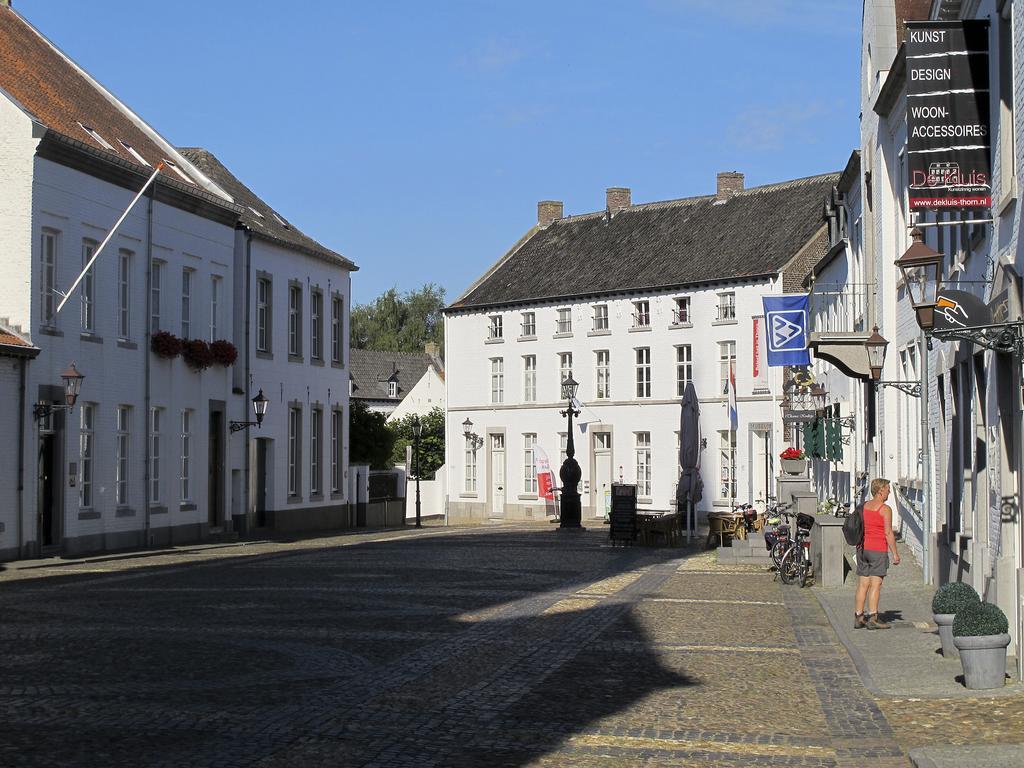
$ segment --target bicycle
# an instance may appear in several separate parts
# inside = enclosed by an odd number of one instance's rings
[[[779,568],[779,575],[784,584],[792,584],[799,579],[801,587],[805,587],[812,577],[812,564],[810,556],[810,531],[814,524],[814,517],[799,512],[796,516],[796,535],[783,556]]]
[[[783,521],[792,516],[788,511],[793,504],[787,503],[776,503],[766,508],[765,517],[766,526],[764,531],[765,543],[773,562],[773,570],[778,571],[784,554],[790,544],[790,536],[791,526]]]

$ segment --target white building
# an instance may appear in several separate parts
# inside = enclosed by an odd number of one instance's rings
[[[244,438],[229,436],[229,421],[252,420],[244,372],[246,285],[239,285],[244,229],[236,231],[244,209],[152,128],[49,42],[7,5],[0,8],[0,181],[0,241],[4,250],[4,280],[0,281],[0,316],[8,317],[41,352],[27,367],[26,397],[18,411],[18,459],[11,440],[5,459],[26,465],[24,476],[41,480],[21,483],[16,504],[0,508],[0,553],[4,558],[61,552],[72,553],[196,540],[231,530],[251,506],[245,492]],[[145,197],[136,205],[61,312],[57,311],[62,291],[67,291],[99,244],[160,161],[166,165]],[[73,361],[85,377],[78,401],[71,413],[59,409],[36,421],[34,403],[63,404],[60,373]],[[195,341],[191,365],[181,356],[161,357],[150,350],[157,331]],[[212,340],[226,353],[219,363],[201,359]],[[347,305],[347,271],[342,286]]]
[[[580,384],[577,397],[584,404],[573,439],[582,473],[581,492],[584,518],[604,515],[610,483],[620,480],[638,485],[640,508],[665,511],[673,507],[678,476],[678,436],[682,388],[692,380],[701,401],[703,497],[699,511],[763,497],[773,475],[781,425],[772,394],[781,388],[781,369],[766,369],[762,348],[755,353],[755,320],[761,321],[763,296],[795,287],[826,249],[822,205],[838,177],[835,173],[744,190],[742,173],[724,173],[714,195],[632,206],[629,189],[609,188],[604,212],[563,217],[561,202],[540,202],[537,224],[446,310],[448,519],[544,517],[534,470],[534,450],[544,449],[556,471],[563,459],[567,439],[560,383],[571,373]],[[724,382],[733,365],[738,390],[738,431],[730,430]],[[463,425],[468,419],[472,435],[464,437]]]
[[[242,208],[235,244],[234,277],[236,346],[244,352],[233,369],[233,391],[243,394],[246,404],[261,390],[270,401],[263,424],[234,439],[233,467],[241,467],[240,486],[248,489],[251,500],[243,519],[236,519],[236,528],[269,527],[280,530],[344,527],[353,524],[348,503],[349,347],[349,312],[351,297],[351,272],[358,269],[352,262],[303,234],[244,185],[210,151],[188,147],[180,151],[195,166],[227,192]]]
[[[922,225],[925,245],[942,255],[943,286],[970,293],[996,309],[999,322],[1018,323],[1021,318],[1021,281],[1024,271],[1019,245],[1019,178],[1024,148],[1014,106],[1019,97],[1024,31],[1014,20],[1014,3],[1004,0],[927,0],[895,4],[890,0],[864,0],[862,39],[860,168],[847,167],[847,185],[839,203],[850,226],[847,247],[816,269],[816,279],[848,284],[837,289],[841,302],[860,306],[858,281],[866,282],[865,322],[857,328],[828,329],[828,313],[817,316],[818,370],[827,381],[831,402],[850,402],[865,453],[847,458],[864,467],[864,478],[881,475],[894,481],[895,523],[908,550],[921,562],[932,585],[958,579],[972,584],[986,600],[997,603],[1010,618],[1011,655],[1021,659],[1024,615],[1020,608],[1022,575],[1021,478],[1024,474],[1021,446],[1021,356],[1008,348],[992,349],[970,341],[924,340],[895,262],[912,244],[911,227]],[[978,19],[988,20],[992,211],[910,212],[907,173],[907,94],[906,21]],[[875,324],[890,344],[882,373],[882,388],[865,381],[866,359],[840,369],[844,329],[860,337],[845,339],[847,363]],[[824,495],[842,466],[819,467],[815,474]],[[862,380],[841,380],[851,372]],[[951,224],[966,218],[977,223]]]
[[[444,367],[435,344],[427,342],[424,353],[406,353],[361,349],[352,349],[351,379],[350,388],[352,400],[364,403],[369,411],[386,414],[388,421],[396,420],[412,413],[426,414],[434,407],[444,408]]]

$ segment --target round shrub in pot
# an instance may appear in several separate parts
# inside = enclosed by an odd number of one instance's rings
[[[954,581],[942,585],[936,592],[932,601],[933,617],[938,627],[943,656],[949,658],[957,658],[959,654],[953,642],[953,632],[952,627],[955,616],[964,606],[981,603],[980,598],[974,588],[963,582]]]
[[[970,689],[998,688],[1004,686],[1006,667],[1006,649],[1010,641],[1008,621],[1002,610],[994,604],[982,602],[966,605],[958,611],[953,623],[954,644],[960,653],[966,687]]]

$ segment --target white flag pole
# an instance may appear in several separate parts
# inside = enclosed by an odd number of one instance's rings
[[[83,279],[90,268],[97,259],[105,247],[142,196],[151,185],[164,166],[164,162],[159,162],[152,174],[108,233],[72,285],[63,297],[55,312],[59,313]]]

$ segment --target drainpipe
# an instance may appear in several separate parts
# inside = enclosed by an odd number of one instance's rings
[[[27,372],[28,358],[20,358],[19,408],[18,431],[18,482],[16,539],[18,543],[18,558],[22,558],[24,545],[23,536],[24,490],[25,456],[26,393],[27,385]]]
[[[143,492],[144,512],[144,548],[152,546],[151,517],[151,428],[151,360],[150,347],[151,343],[152,295],[153,227],[153,194],[151,189],[147,195],[146,280],[145,305],[146,309],[143,321],[145,331],[144,336],[144,414],[144,468],[143,472],[144,484]]]
[[[251,313],[251,246],[252,238],[251,233],[246,232],[245,241],[245,298],[243,303],[245,315],[244,324],[245,359],[244,382],[245,399],[243,403],[245,421],[249,419],[248,408],[250,403],[251,359],[250,341],[251,323],[250,319]],[[252,519],[251,498],[251,441],[249,435],[249,430],[244,430],[245,438],[245,444],[243,460],[243,494],[246,532],[248,530]]]

